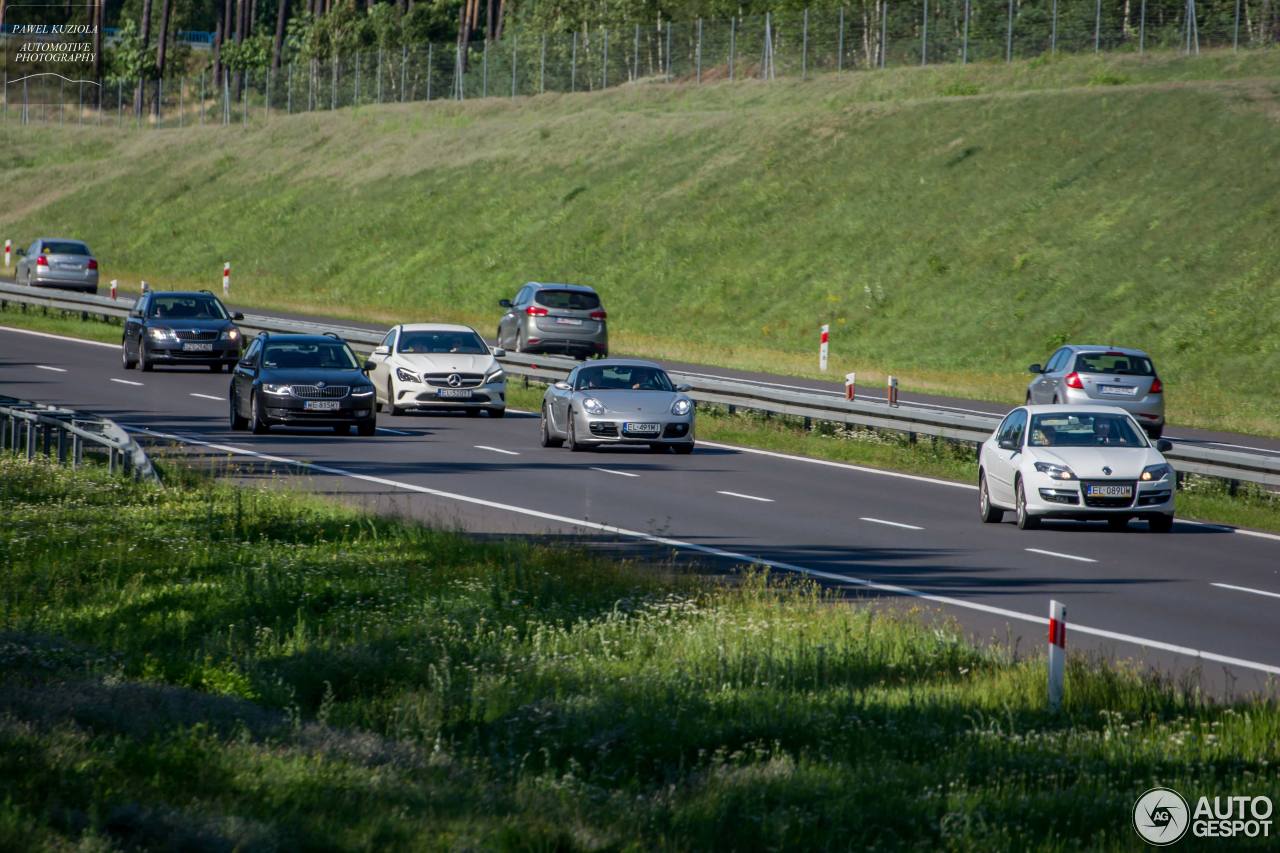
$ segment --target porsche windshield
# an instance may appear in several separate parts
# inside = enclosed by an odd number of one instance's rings
[[[583,367],[579,372],[575,388],[579,390],[641,390],[670,392],[675,390],[667,374],[660,369],[646,366],[618,365]]]

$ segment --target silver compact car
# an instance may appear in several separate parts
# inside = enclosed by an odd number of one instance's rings
[[[1033,364],[1028,369],[1035,376],[1028,385],[1026,404],[1089,404],[1115,406],[1133,414],[1151,438],[1158,439],[1162,434],[1165,423],[1165,411],[1163,387],[1150,357],[1141,350],[1106,346],[1084,345],[1066,345],[1057,350],[1045,365]]]
[[[587,286],[530,282],[524,285],[512,300],[503,299],[498,303],[507,310],[499,322],[497,333],[497,346],[517,352],[532,353],[557,353],[583,358],[608,356],[607,314],[596,291]]]
[[[541,442],[544,447],[567,445],[570,450],[578,451],[608,444],[644,444],[657,453],[669,448],[683,455],[694,450],[694,403],[686,394],[688,386],[675,386],[665,371],[650,361],[611,359],[584,364],[574,369],[564,381],[555,383],[546,390],[541,409]]]
[[[1045,518],[1105,520],[1116,530],[1124,530],[1134,516],[1146,522],[1153,533],[1172,530],[1175,512],[1176,475],[1163,453],[1172,447],[1165,439],[1151,443],[1131,414],[1121,409],[1104,406],[1021,406],[1009,413],[979,451],[979,515],[985,523],[999,523],[1008,509],[1016,512],[1018,528],[1033,529]]]
[[[17,284],[36,287],[48,287],[92,293],[96,293],[99,281],[98,263],[87,245],[82,241],[60,238],[41,238],[36,240],[26,249],[19,248],[15,275]]]

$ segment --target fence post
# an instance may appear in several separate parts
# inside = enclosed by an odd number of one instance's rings
[[[844,42],[844,6],[842,5],[839,10],[838,19],[838,43],[837,72],[842,74],[843,66]]]
[[[1100,32],[1101,10],[1101,0],[1095,0],[1095,54],[1100,53]]]
[[[1140,25],[1140,55],[1144,54],[1145,50],[1145,31],[1146,13],[1147,5],[1146,0],[1141,0]]]
[[[353,106],[358,106],[360,102],[360,83],[361,61],[360,53],[357,49],[355,57],[355,75],[353,97]]]
[[[249,110],[249,92],[251,84],[251,71],[245,70],[245,81],[242,90],[242,127],[247,127],[248,114]]]
[[[1058,0],[1053,0],[1051,18],[1051,55],[1056,55],[1057,28],[1058,26]]]
[[[337,106],[337,92],[336,87],[337,83],[338,69],[337,64],[338,60],[336,56],[332,59],[331,68],[331,110],[336,110]]]
[[[512,38],[512,82],[511,97],[514,99],[517,93],[517,64],[518,56],[517,51],[518,37],[513,31]]]
[[[1007,29],[1006,58],[1006,63],[1011,63],[1012,59],[1012,39],[1014,12],[1014,0],[1009,0],[1008,6]]]
[[[882,4],[881,29],[880,58],[880,66],[883,70],[886,64],[887,52],[887,14],[888,2],[885,0]]]
[[[701,82],[702,42],[702,18],[697,18],[697,38],[695,51],[696,63],[696,80],[699,85]]]
[[[807,58],[808,36],[808,29],[809,11],[807,6],[803,11],[802,28],[802,80],[807,79]]]
[[[928,10],[929,12],[928,0],[923,0],[922,27],[921,67],[927,65],[928,17]]]
[[[383,48],[379,46],[377,54],[376,85],[376,93],[378,105],[382,103],[382,80]]]
[[[433,61],[433,44],[429,42],[428,47],[427,76],[427,87],[426,98],[428,103],[431,99],[432,65]]]
[[[539,94],[545,93],[545,72],[546,50],[547,37],[545,33],[542,35],[540,55],[539,78]]]
[[[638,23],[634,28],[633,61],[633,67],[632,78],[633,82],[638,81],[639,75],[639,54],[640,28]]]
[[[1241,5],[1240,0],[1236,0],[1235,7],[1234,29],[1233,36],[1233,51],[1238,52],[1239,46],[1239,35],[1240,21]]]
[[[1058,711],[1062,700],[1065,664],[1066,610],[1065,605],[1051,599],[1050,604],[1048,639],[1048,703],[1051,710]]]
[[[292,83],[294,66],[292,60],[288,66],[287,77],[287,114],[292,115]]]
[[[731,82],[735,79],[736,38],[736,14],[731,20],[729,67],[729,74]]]
[[[967,65],[967,57],[969,42],[969,31],[971,11],[971,0],[965,0],[963,29],[962,46],[962,65]]]
[[[486,36],[484,43],[482,58],[482,97],[487,98],[488,64],[489,40]]]
[[[179,83],[179,125],[181,129],[185,126],[185,78],[180,78]]]
[[[608,49],[609,45],[608,38],[608,30],[606,26],[603,30],[602,65],[602,89],[607,88],[608,66]]]
[[[666,82],[670,83],[672,74],[671,38],[671,22],[667,20],[666,29]]]
[[[572,36],[571,65],[571,92],[576,92],[576,63],[578,35],[576,29]]]

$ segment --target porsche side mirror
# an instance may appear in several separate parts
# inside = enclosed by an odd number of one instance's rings
[[[1029,372],[1035,374],[1041,374],[1044,372],[1042,366],[1036,363],[1029,366],[1028,369]]]
[[[693,389],[690,385],[686,384],[681,384],[676,386],[675,390],[678,392],[685,393],[689,392]]]
[[[494,347],[492,350],[492,355],[496,358],[505,358],[507,354],[506,349],[499,347]]]
[[[558,390],[566,391],[572,389],[569,383],[562,381],[558,382],[554,383],[553,387]]]
[[[1167,453],[1173,449],[1173,443],[1169,440],[1161,438],[1157,440],[1155,444],[1157,450],[1162,453]]]

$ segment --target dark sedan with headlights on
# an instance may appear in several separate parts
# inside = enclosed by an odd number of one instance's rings
[[[565,380],[547,388],[541,410],[541,442],[544,447],[566,446],[575,451],[610,444],[644,444],[657,453],[669,448],[684,455],[694,450],[694,403],[686,394],[688,386],[676,386],[660,366],[651,362],[627,359],[607,359],[581,365],[573,370]]]
[[[269,334],[264,332],[255,338],[233,372],[229,390],[229,425],[232,430],[251,428],[254,433],[265,433],[274,425],[293,427],[328,427],[343,436],[354,426],[360,436],[372,436],[376,429],[374,386],[368,377],[374,362],[361,362],[345,341],[336,335]]]
[[[121,348],[121,363],[127,371],[139,365],[143,371],[150,371],[157,365],[187,365],[206,366],[215,373],[230,368],[239,360],[243,339],[235,321],[244,319],[242,314],[228,312],[219,299],[208,291],[148,291],[139,298],[125,320]]]

